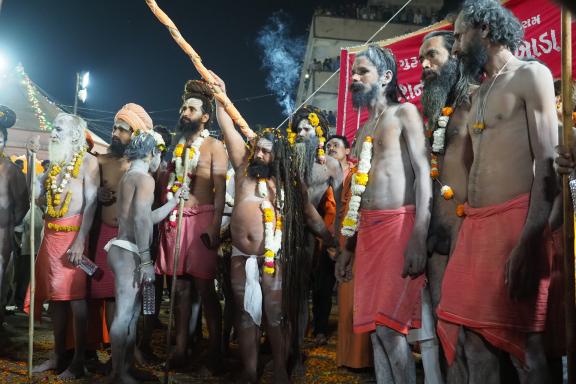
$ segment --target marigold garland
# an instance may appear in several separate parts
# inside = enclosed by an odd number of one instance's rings
[[[352,237],[355,233],[357,229],[359,217],[359,211],[361,203],[361,197],[365,190],[369,180],[369,172],[371,167],[372,151],[373,146],[372,142],[373,140],[371,136],[367,136],[363,143],[359,161],[357,171],[352,180],[351,189],[352,195],[349,204],[347,213],[342,223],[341,234],[346,237]]]
[[[80,226],[68,225],[61,225],[54,223],[49,222],[47,225],[48,229],[50,229],[59,232],[76,232],[80,230]]]
[[[80,175],[80,170],[84,160],[84,156],[87,149],[86,147],[82,147],[79,152],[74,154],[71,161],[65,166],[61,163],[59,164],[55,163],[51,165],[48,175],[45,182],[47,205],[47,213],[50,217],[59,218],[65,216],[68,211],[70,203],[72,199],[72,192],[68,190],[63,205],[61,199],[61,195],[72,178],[76,178]],[[65,171],[61,178],[60,185],[58,185],[57,180],[62,171]],[[59,209],[57,208],[62,204],[62,205]]]
[[[183,136],[175,147],[172,160],[171,166],[173,170],[170,172],[169,179],[166,189],[167,191],[167,199],[171,200],[182,185],[189,183],[190,176],[193,175],[198,165],[200,154],[200,149],[206,137],[210,135],[208,130],[204,129],[200,134],[193,142],[189,149],[189,158],[185,160],[188,162],[188,174],[184,175],[183,159],[185,148],[186,140]],[[168,220],[169,225],[175,228],[177,224],[177,209],[174,209],[170,214]]]
[[[271,274],[275,274],[275,258],[281,247],[282,237],[282,219],[279,212],[275,215],[275,210],[271,203],[267,200],[263,200],[260,206],[263,214],[264,228],[264,246],[265,250],[264,255],[264,264],[263,269],[264,273]],[[281,199],[284,194],[281,193]]]

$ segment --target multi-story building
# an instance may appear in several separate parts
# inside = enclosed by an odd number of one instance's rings
[[[360,45],[372,37],[371,41],[378,41],[406,34],[438,21],[438,12],[442,6],[443,0],[412,0],[410,5],[397,14],[385,28],[374,36],[377,31],[405,4],[405,0],[370,0],[364,5],[355,4],[334,9],[318,9],[312,19],[296,99],[296,105],[301,105],[318,87],[323,86],[307,103],[314,105],[328,112],[332,125],[335,125],[335,116],[339,78],[339,73],[334,74],[340,66],[340,49]]]

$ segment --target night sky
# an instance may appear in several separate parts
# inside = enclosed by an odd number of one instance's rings
[[[158,22],[143,0],[55,0],[4,0],[0,15],[0,51],[6,52],[13,62],[21,62],[31,78],[59,104],[73,105],[75,72],[89,69],[91,77],[88,101],[81,107],[114,112],[127,102],[137,102],[150,111],[162,111],[151,115],[155,123],[174,127],[184,84],[187,79],[200,78],[189,59],[172,39],[167,29]],[[326,1],[319,0],[265,1],[225,1],[159,0],[158,4],[173,20],[180,29],[183,35],[202,57],[205,65],[223,77],[232,100],[269,94],[265,86],[266,75],[255,40],[258,32],[274,12],[283,10],[290,20],[293,33],[307,38],[308,28],[315,8]],[[248,101],[240,99],[234,103],[250,124],[276,125],[284,119],[273,95]],[[80,110],[80,114],[90,118],[101,118],[97,132],[107,140],[111,126],[111,113]],[[330,0],[333,4],[346,0]]]

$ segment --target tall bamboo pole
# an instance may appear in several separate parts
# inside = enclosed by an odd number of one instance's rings
[[[568,175],[563,175],[564,225],[564,261],[565,283],[565,306],[568,383],[572,384],[576,383],[575,338],[575,297],[575,271],[574,248],[574,214],[570,192]],[[562,11],[562,86],[563,126],[562,145],[572,149],[572,129],[573,125],[572,116],[572,53],[571,30],[571,15],[564,7]]]
[[[167,354],[164,370],[164,383],[167,384],[169,380],[169,369],[170,371],[169,363],[171,348],[171,332],[173,319],[177,275],[177,269],[181,248],[181,244],[180,242],[182,234],[182,223],[185,199],[181,194],[180,198],[178,211],[176,239],[173,261],[172,279],[171,290],[169,318],[167,330],[166,352]],[[184,160],[183,175],[182,186],[189,184],[188,171],[190,148],[186,148],[183,158]]]
[[[30,239],[29,237],[30,245],[30,298],[29,321],[28,354],[28,375],[30,381],[32,379],[33,359],[34,324],[35,308],[35,226],[35,212],[36,206],[35,202],[36,186],[36,153],[33,151],[29,159],[32,165],[28,167],[30,174]]]
[[[162,24],[166,26],[175,41],[191,59],[195,67],[200,74],[202,78],[208,82],[214,92],[214,97],[224,105],[226,111],[232,119],[239,127],[243,135],[247,137],[249,140],[253,139],[256,135],[250,128],[245,120],[224,92],[216,85],[213,77],[206,67],[202,64],[202,59],[189,43],[184,39],[176,26],[164,11],[160,9],[155,0],[145,0],[150,9]]]

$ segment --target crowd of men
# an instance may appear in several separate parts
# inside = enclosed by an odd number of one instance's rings
[[[158,317],[147,314],[138,328],[142,302],[147,309],[153,299],[156,315],[165,282],[176,277],[174,310],[175,344],[166,362],[173,371],[187,367],[191,358],[190,343],[202,307],[209,336],[205,366],[218,374],[233,325],[244,370],[240,382],[258,383],[260,339],[264,331],[273,355],[274,383],[285,383],[303,367],[302,342],[308,326],[308,294],[312,292],[312,329],[317,345],[326,344],[334,285],[338,280],[338,365],[354,368],[374,367],[378,383],[416,383],[413,345],[418,343],[427,383],[497,383],[511,371],[523,383],[549,383],[558,376],[563,347],[561,250],[557,238],[562,201],[554,163],[559,127],[552,74],[541,62],[518,60],[512,53],[522,40],[523,28],[513,14],[494,0],[470,0],[464,3],[451,31],[435,31],[424,36],[419,54],[423,81],[422,114],[412,103],[402,102],[394,53],[372,44],[355,56],[350,85],[354,107],[368,109],[369,119],[356,133],[352,147],[344,136],[328,136],[329,121],[319,109],[307,105],[297,110],[286,130],[265,129],[247,142],[220,101],[214,102],[214,91],[226,92],[225,82],[212,72],[215,83],[191,80],[186,83],[175,136],[155,131],[152,120],[143,107],[130,102],[117,112],[108,153],[95,157],[86,150],[85,123],[78,115],[59,114],[54,121],[50,144],[50,168],[36,180],[25,181],[19,169],[5,158],[0,160],[0,252],[3,273],[11,254],[13,228],[25,218],[32,182],[38,186],[32,200],[44,211],[44,233],[36,261],[36,316],[42,315],[42,304],[48,301],[54,334],[54,355],[34,371],[54,370],[63,378],[77,378],[85,375],[85,357],[93,322],[101,319],[90,311],[89,300],[102,300],[112,348],[110,376],[114,382],[133,383],[143,379],[134,362],[154,358],[149,337]],[[0,116],[0,148],[4,148],[14,116],[5,108]],[[559,171],[569,174],[574,168],[573,150],[560,148]],[[216,118],[224,141],[209,136],[209,129]],[[215,287],[216,278],[227,302],[223,313]],[[182,220],[178,220],[178,201],[183,201]],[[156,298],[150,297],[149,285],[156,285]],[[87,273],[94,262],[99,273]],[[37,144],[30,144],[29,153],[39,150]]]

